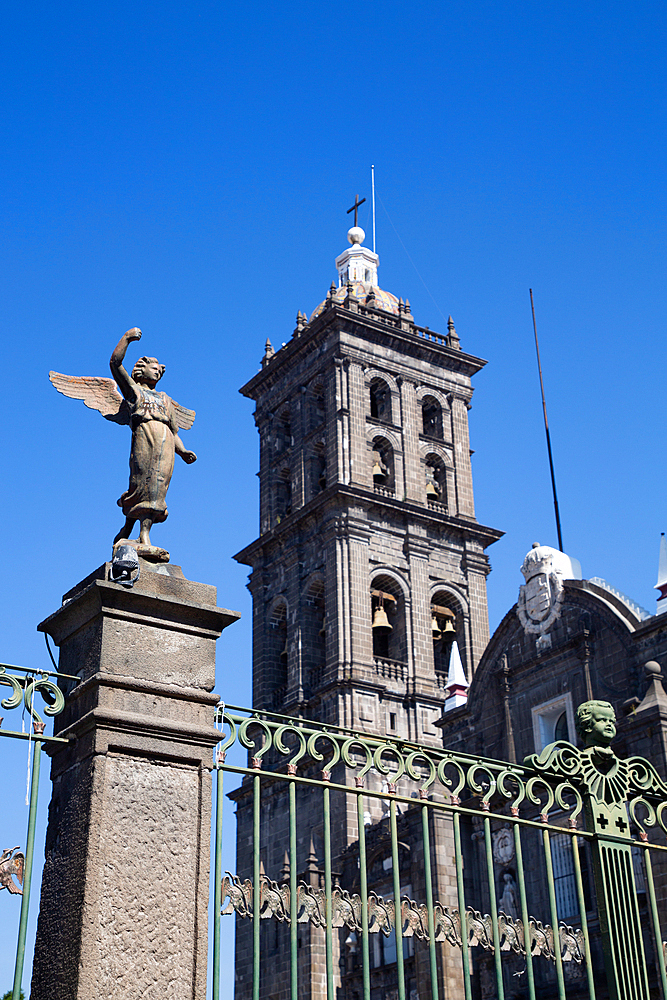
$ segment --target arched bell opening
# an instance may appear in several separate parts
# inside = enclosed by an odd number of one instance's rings
[[[402,589],[395,580],[388,576],[375,577],[371,587],[371,624],[374,658],[405,664],[407,657],[405,611],[404,599]]]
[[[447,477],[445,464],[439,456],[434,454],[428,454],[425,460],[425,495],[427,500],[447,505]]]
[[[394,491],[395,487],[394,456],[393,448],[387,439],[382,437],[378,437],[373,440],[371,456],[372,466],[372,479],[374,487]]]
[[[392,423],[391,401],[391,394],[389,386],[383,379],[376,377],[370,382],[370,416],[387,423]]]
[[[439,591],[432,597],[430,609],[431,618],[430,627],[433,644],[434,665],[436,674],[442,679],[446,679],[448,673],[453,642],[457,641],[460,647],[462,636],[462,618],[458,602],[447,591]]]
[[[425,396],[422,402],[422,419],[423,435],[434,438],[439,440],[443,440],[443,422],[442,407],[436,398],[432,396]]]

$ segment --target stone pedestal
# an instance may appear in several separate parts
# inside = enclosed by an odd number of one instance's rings
[[[210,832],[210,768],[213,748],[220,737],[213,725],[216,638],[239,614],[216,607],[216,588],[186,580],[177,566],[152,566],[141,559],[141,576],[132,590],[110,581],[110,564],[106,563],[64,597],[62,607],[38,626],[60,647],[59,671],[81,678],[69,683],[67,705],[56,721],[55,735],[71,737],[69,745],[51,745],[53,792],[50,808],[31,995],[32,1000],[168,1000],[205,1000],[206,990],[207,928]]]

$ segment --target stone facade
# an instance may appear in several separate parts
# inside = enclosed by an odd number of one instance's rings
[[[340,281],[308,320],[299,312],[293,338],[276,353],[268,343],[261,370],[240,391],[256,403],[255,417],[260,439],[260,537],[235,557],[252,568],[249,585],[253,598],[253,706],[400,739],[439,744],[442,738],[435,724],[444,706],[448,645],[434,643],[434,609],[449,623],[447,639],[457,638],[466,674],[471,679],[489,638],[485,580],[490,568],[484,549],[502,535],[475,520],[468,426],[472,376],[486,363],[462,350],[452,321],[445,336],[415,325],[409,305],[377,287],[377,258],[358,246],[355,236],[354,267],[367,254],[368,282],[346,280],[347,256],[337,259]],[[286,878],[287,792],[276,785],[262,785],[261,858],[264,873],[278,882]],[[322,879],[322,794],[297,787],[297,847],[299,880]],[[352,892],[358,825],[355,797],[332,792],[332,847],[337,875]],[[288,929],[268,920],[262,941],[262,997],[287,998],[289,987]],[[324,995],[324,941],[318,928],[299,925],[299,995]],[[433,889],[444,904],[454,905],[452,824],[439,822]],[[252,833],[251,780],[231,796],[237,801],[237,875],[250,878]],[[251,996],[252,934],[248,921],[236,921],[236,997]],[[350,1000],[357,994],[358,970],[342,935],[335,943],[336,984]],[[402,876],[424,898],[418,852],[420,813],[400,818],[415,845]],[[455,996],[461,986],[459,957],[450,967],[447,949],[439,946],[442,997]],[[405,957],[409,991],[424,994],[430,976],[422,953]],[[365,799],[371,830],[387,829],[380,800]],[[377,986],[396,977],[380,954],[373,975]],[[380,609],[391,627],[372,627]]]
[[[667,778],[667,701],[657,664],[646,661],[667,662],[667,622],[664,615],[650,615],[603,581],[564,579],[557,618],[546,632],[527,631],[521,621],[517,604],[507,613],[489,642],[471,684],[467,704],[445,713],[439,723],[445,748],[518,763],[559,738],[578,744],[573,717],[579,704],[592,699],[610,702],[616,711],[618,733],[612,747],[620,757],[640,755],[650,760],[662,776]],[[552,838],[552,851],[559,918],[567,923],[579,924],[569,837]],[[525,829],[523,855],[531,912],[540,919],[549,913],[543,847],[538,835]],[[488,898],[480,823],[474,820],[464,823],[464,851],[466,855],[466,893],[481,902]],[[582,871],[599,995],[605,997],[603,966],[589,846],[581,841]],[[565,966],[569,998],[588,997],[583,967]],[[505,874],[516,877],[516,860],[511,849],[507,857],[495,860],[496,891],[500,899]],[[640,911],[645,927],[650,926],[641,856],[634,857]],[[539,990],[549,995],[555,988],[554,970],[546,962],[534,963]],[[667,907],[667,871],[657,856],[653,864],[659,907]],[[556,803],[548,813],[551,824],[566,825],[565,814]],[[651,974],[657,991],[656,968],[652,945],[647,937],[645,944]],[[479,982],[485,981],[484,956],[474,955]],[[506,986],[512,996],[512,969],[508,969]],[[486,995],[495,996],[493,984]]]

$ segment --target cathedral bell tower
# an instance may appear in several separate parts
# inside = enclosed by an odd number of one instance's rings
[[[475,518],[468,431],[471,378],[486,363],[462,350],[451,316],[445,336],[415,324],[409,304],[377,286],[378,256],[363,246],[365,232],[355,225],[348,233],[349,248],[336,258],[338,281],[308,318],[299,311],[292,339],[275,353],[268,340],[261,369],[240,391],[256,403],[255,417],[260,437],[260,536],[235,557],[252,568],[249,585],[253,598],[253,707],[302,714],[324,722],[422,742],[440,741],[434,721],[441,716],[454,641],[469,681],[489,638],[486,587],[489,564],[484,550],[503,533],[479,524]]]

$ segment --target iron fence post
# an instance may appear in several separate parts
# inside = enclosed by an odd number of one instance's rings
[[[41,757],[42,741],[37,737],[34,742],[34,749],[32,766],[28,821],[23,888],[13,987],[12,994],[12,1000],[20,1000],[21,985],[23,974],[27,928],[34,849],[37,804]],[[43,732],[45,726],[34,721],[33,726],[40,736]]]
[[[222,889],[221,884],[222,878],[223,782],[224,771],[220,768],[220,751],[216,755],[216,818],[214,868],[214,926],[213,949],[212,1000],[219,1000],[220,986],[220,957]]]

